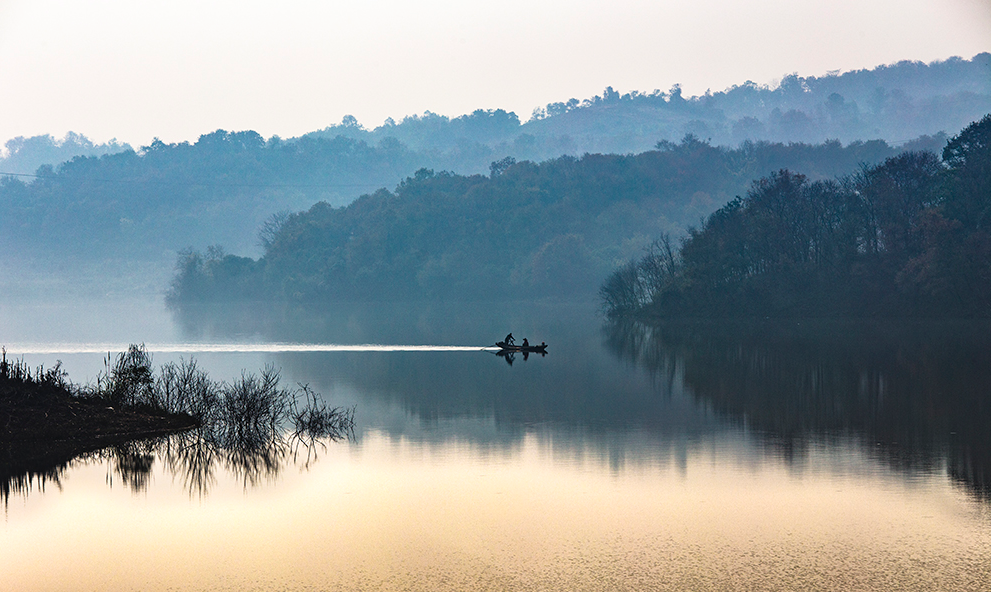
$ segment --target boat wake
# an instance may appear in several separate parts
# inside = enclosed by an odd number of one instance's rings
[[[480,351],[493,348],[491,346],[398,345],[386,344],[311,344],[289,343],[178,343],[164,344],[146,343],[145,347],[149,353],[269,353],[296,352],[445,352],[468,351]],[[8,354],[19,355],[86,354],[128,351],[129,343],[69,343],[35,344],[5,344]]]

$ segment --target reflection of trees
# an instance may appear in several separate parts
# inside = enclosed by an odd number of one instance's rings
[[[758,323],[664,323],[653,327],[631,321],[607,325],[606,342],[613,352],[656,376],[672,377],[679,368],[686,387],[696,398],[719,413],[735,417],[783,448],[786,456],[794,455],[812,438],[852,435],[869,445],[889,463],[902,468],[929,470],[946,463],[951,477],[991,500],[991,333],[987,324],[863,323],[820,322]]]
[[[0,499],[6,506],[11,494],[26,495],[36,488],[42,492],[51,484],[61,490],[63,475],[74,464],[82,461],[88,455],[84,454],[78,457],[72,454],[61,454],[57,451],[44,451],[32,455],[21,446],[15,444],[0,442]]]
[[[673,384],[676,377],[677,361],[674,350],[665,348],[661,339],[653,337],[657,329],[648,325],[632,322],[617,321],[608,323],[605,327],[605,341],[608,348],[621,358],[629,360],[646,371],[655,380],[661,380],[669,385]]]
[[[166,438],[158,451],[168,471],[181,478],[190,494],[206,495],[216,483],[218,466],[238,480],[247,488],[276,478],[286,460],[286,451],[291,435],[275,434],[266,439],[251,439],[227,440],[220,438],[208,428],[201,428]]]
[[[160,454],[167,470],[172,474],[182,477],[184,486],[191,494],[205,495],[216,482],[215,467],[222,462],[220,456],[221,450],[215,446],[206,438],[202,429],[196,429],[169,438],[164,441]]]
[[[133,491],[146,491],[150,483],[151,473],[155,459],[155,446],[152,441],[141,441],[129,442],[111,447],[108,451],[112,463],[113,473],[117,475],[125,485]]]
[[[279,373],[270,365],[259,375],[245,373],[231,384],[206,385],[205,392],[200,398],[211,403],[191,406],[203,410],[198,428],[156,441],[152,446],[173,474],[181,476],[190,493],[206,494],[215,482],[215,468],[218,464],[248,487],[277,478],[291,451],[301,446],[315,447],[318,440],[335,441],[353,437],[353,409],[330,408],[307,386],[300,385],[299,390],[279,387]],[[138,491],[147,485],[131,478],[126,481]],[[130,469],[136,463],[117,460],[117,466]],[[177,367],[180,375],[191,363]],[[152,462],[145,462],[147,467],[146,473],[150,472]]]
[[[313,399],[304,406],[293,406],[291,420],[285,425],[275,425],[240,416],[238,426],[233,424],[230,416],[222,416],[195,429],[162,437],[121,443],[77,456],[75,451],[49,453],[23,465],[6,466],[0,477],[0,499],[6,501],[11,493],[27,495],[35,487],[43,491],[47,484],[53,483],[61,489],[61,480],[66,471],[77,465],[105,461],[109,466],[108,483],[118,480],[134,492],[146,491],[150,484],[155,461],[160,460],[167,472],[180,479],[190,495],[204,496],[216,485],[218,468],[244,484],[245,489],[277,478],[284,467],[291,463],[307,468],[316,460],[318,451],[325,448],[328,443],[353,438],[353,409],[328,408],[317,403],[316,396],[306,389],[307,395]]]
[[[317,451],[331,442],[354,438],[351,410],[335,409],[324,412],[338,412],[343,416],[337,420],[324,416],[324,426],[314,429],[312,417],[310,424],[297,420],[291,428],[286,429],[266,424],[245,423],[236,427],[215,423],[154,441],[151,447],[170,473],[182,479],[185,487],[191,495],[206,495],[216,483],[217,467],[221,468],[248,488],[276,479],[287,464],[300,464],[306,469],[316,457]],[[145,490],[148,481],[124,479],[134,490]],[[116,467],[128,466],[117,461]],[[150,473],[150,461],[146,468]]]

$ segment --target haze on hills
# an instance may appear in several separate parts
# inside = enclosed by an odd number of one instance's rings
[[[591,97],[610,85],[620,93],[665,91],[680,83],[687,98],[750,81],[774,87],[787,75],[824,77],[833,72],[864,69],[908,59],[929,62],[990,51],[991,15],[984,0],[813,0],[784,4],[777,0],[675,2],[630,0],[537,1],[479,2],[372,0],[356,3],[286,0],[280,3],[186,0],[163,2],[44,0],[9,0],[0,4],[0,77],[6,89],[0,101],[0,145],[12,138],[80,131],[101,144],[113,136],[136,147],[150,144],[155,136],[167,143],[190,141],[216,129],[256,131],[264,136],[299,136],[352,114],[368,128],[426,110],[452,117],[479,109],[504,109],[527,121],[535,106]],[[865,110],[869,105],[843,91],[839,93]],[[661,138],[650,138],[643,150]]]
[[[955,58],[929,63],[908,60],[874,68],[820,76],[785,75],[776,87],[746,81],[719,92],[688,97],[677,84],[668,90],[618,92],[608,86],[602,94],[583,99],[571,98],[538,107],[528,116],[501,109],[480,109],[454,118],[428,111],[370,127],[347,115],[340,122],[300,137],[333,139],[341,136],[386,149],[402,147],[421,156],[417,165],[465,173],[487,172],[489,162],[506,156],[537,161],[568,154],[643,152],[662,140],[678,142],[688,132],[716,145],[735,146],[744,140],[817,143],[832,139],[845,143],[878,138],[896,146],[918,137],[959,130],[991,108],[991,53],[981,53],[970,59]],[[48,135],[8,140],[0,158],[0,172],[30,174],[43,164],[57,165],[76,156],[95,156],[131,149],[115,140],[96,146],[82,134],[70,133],[60,140]],[[336,198],[339,205],[357,194],[341,191]],[[269,141],[283,141],[274,135]]]
[[[0,201],[4,208],[0,246],[17,255],[3,263],[9,288],[20,291],[78,289],[162,293],[178,254],[188,248],[203,251],[210,245],[221,245],[231,254],[255,256],[266,246],[257,233],[267,224],[320,202],[336,208],[381,188],[394,188],[421,169],[465,175],[492,174],[494,163],[555,161],[558,157],[602,153],[680,152],[686,144],[711,147],[731,161],[747,154],[756,155],[751,165],[733,165],[732,182],[715,191],[703,186],[672,185],[629,201],[638,213],[664,211],[651,228],[629,233],[620,221],[598,232],[611,238],[596,246],[595,285],[612,265],[634,254],[662,231],[676,236],[745,189],[751,180],[785,166],[816,179],[838,177],[908,149],[941,150],[950,134],[991,109],[991,53],[968,60],[956,58],[929,64],[907,61],[863,71],[817,77],[787,76],[776,89],[745,83],[721,92],[686,98],[678,87],[662,92],[620,94],[609,88],[600,96],[556,102],[536,110],[526,122],[505,110],[478,110],[454,119],[428,112],[367,130],[352,116],[333,126],[292,139],[221,130],[203,135],[194,143],[154,141],[136,151],[115,141],[97,146],[83,136],[16,138],[8,142],[0,170],[14,174],[36,163],[78,153],[73,159],[0,180]],[[796,142],[820,142],[833,138],[818,148],[785,145]],[[528,248],[539,251],[553,236]],[[861,141],[886,136],[888,141]],[[694,175],[714,174],[700,168]]]

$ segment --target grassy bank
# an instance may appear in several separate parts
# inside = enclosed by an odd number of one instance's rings
[[[157,435],[195,427],[200,422],[188,413],[171,411],[162,406],[136,399],[126,400],[121,372],[107,374],[97,387],[80,387],[71,383],[59,365],[46,370],[42,366],[33,371],[22,361],[9,360],[5,349],[0,360],[0,442],[42,442],[75,440],[114,441],[118,439]]]

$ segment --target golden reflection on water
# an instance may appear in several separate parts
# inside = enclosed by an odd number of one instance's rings
[[[241,481],[220,477],[207,497],[194,497],[157,462],[148,490],[135,493],[115,481],[109,488],[110,467],[101,463],[71,469],[59,488],[10,499],[0,539],[0,590],[886,590],[987,590],[991,581],[991,520],[986,503],[973,499],[938,472],[910,480],[863,457],[855,448],[813,451],[800,472],[771,456],[752,458],[702,443],[689,449],[685,463],[669,459],[633,459],[618,466],[588,450],[562,450],[548,439],[530,435],[514,448],[485,448],[457,441],[428,446],[370,434],[359,444],[331,445],[306,472],[290,466],[280,473],[278,481],[245,490]]]

